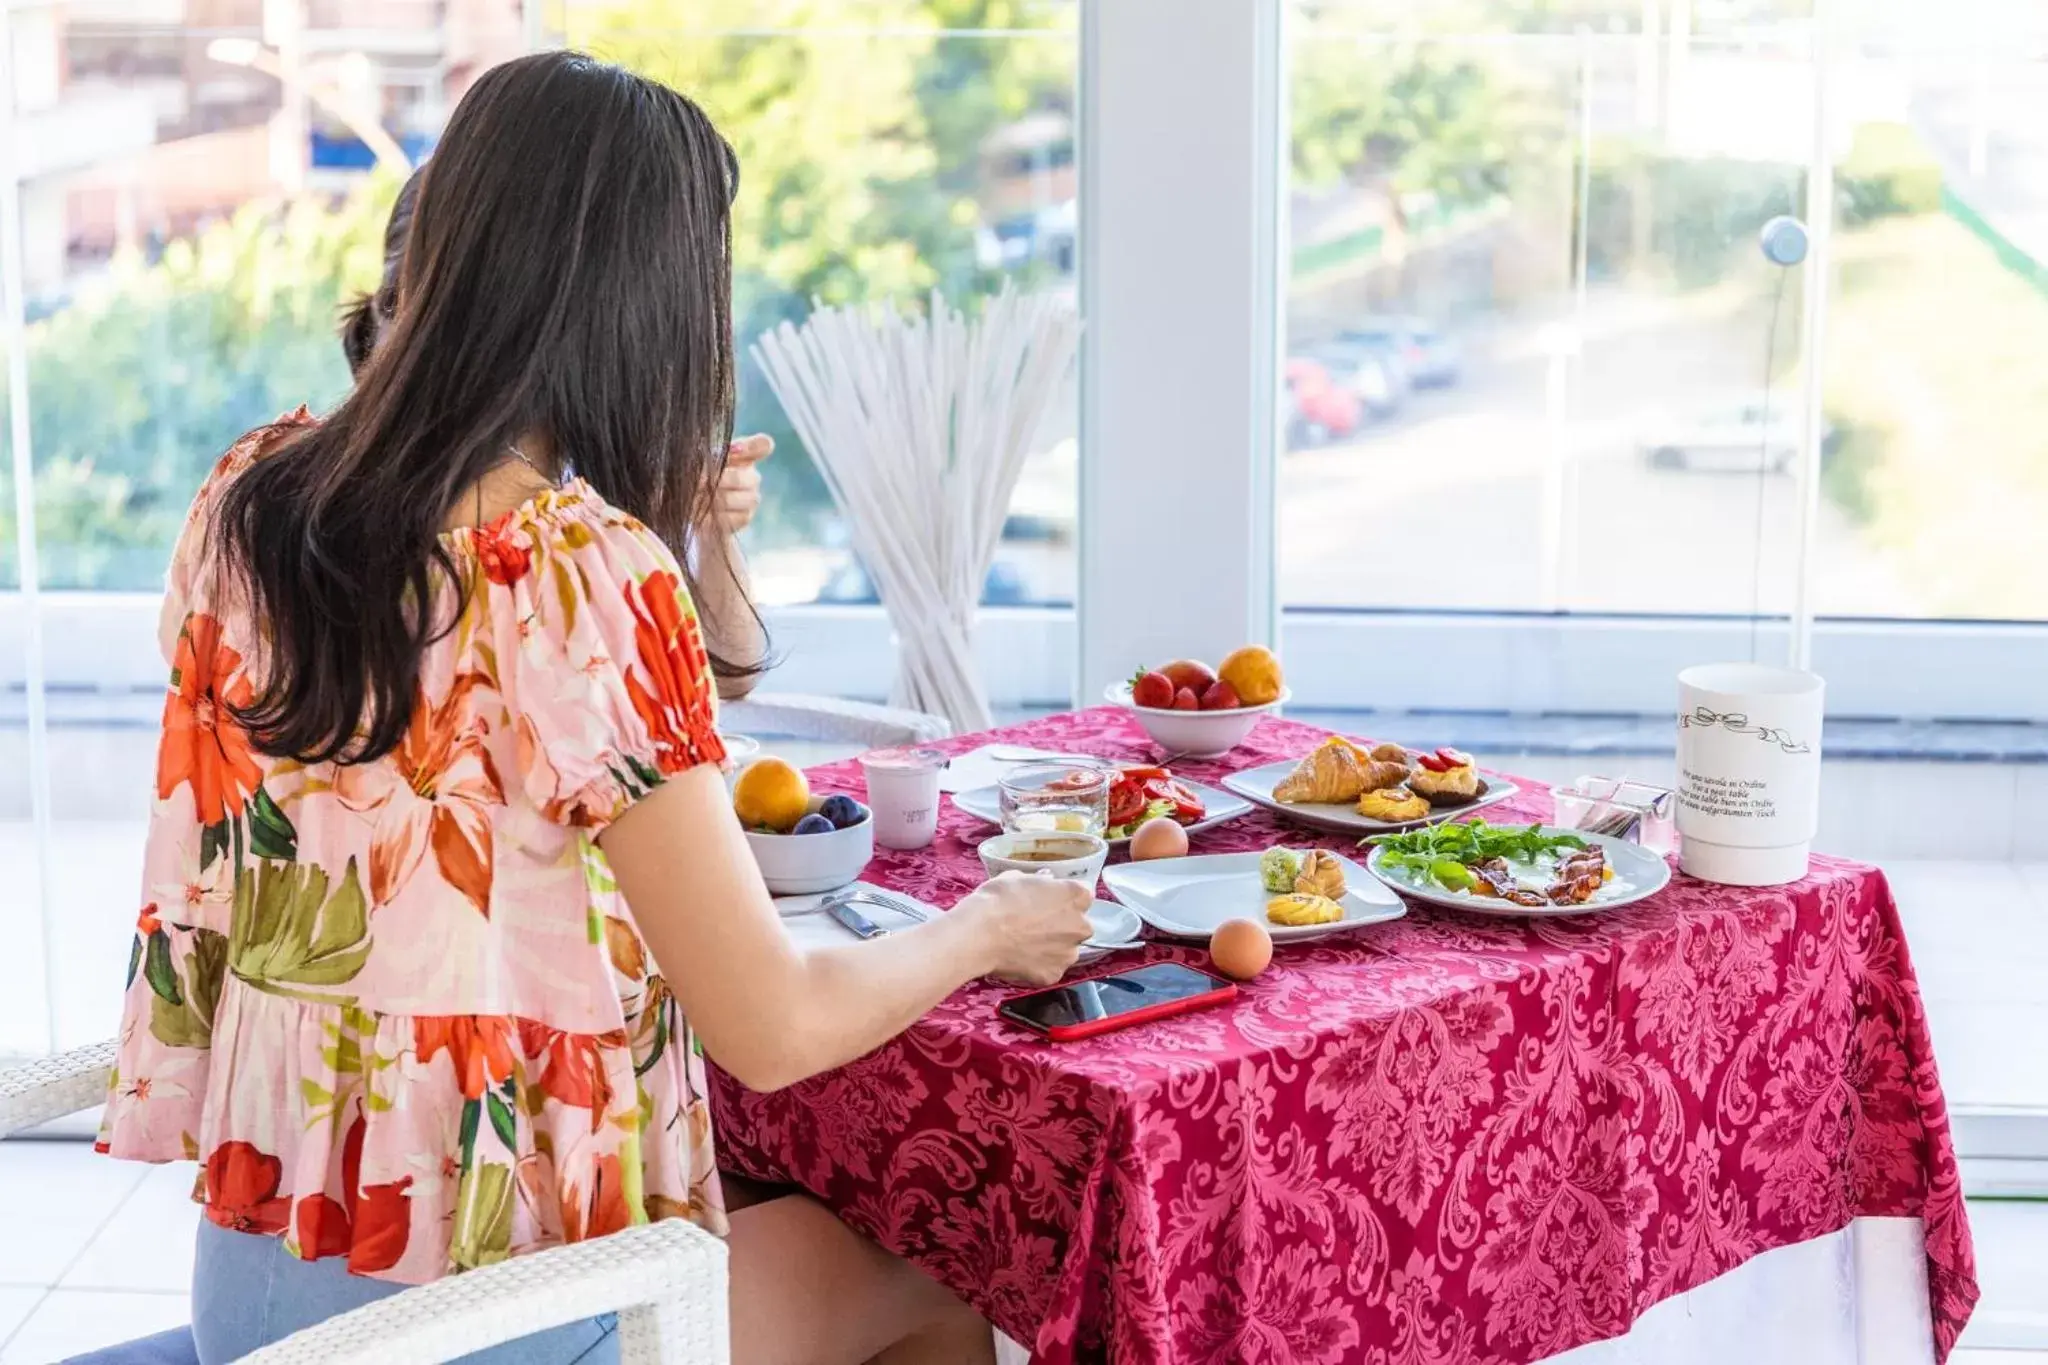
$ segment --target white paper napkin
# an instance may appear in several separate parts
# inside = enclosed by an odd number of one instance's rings
[[[807,946],[838,944],[856,941],[855,935],[818,907],[833,892],[776,898],[774,904],[786,927],[796,941]],[[885,905],[863,900],[854,907],[866,918],[885,930],[898,931],[912,927],[917,922],[910,916]],[[853,886],[911,902],[933,918],[941,913],[936,907],[915,898],[867,882],[857,882]]]
[[[955,793],[994,786],[1007,772],[1035,760],[1056,760],[1070,758],[1074,755],[1022,746],[983,746],[954,757],[940,775],[940,788],[942,792]]]

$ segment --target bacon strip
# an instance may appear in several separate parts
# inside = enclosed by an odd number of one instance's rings
[[[1584,904],[1605,884],[1605,851],[1596,846],[1574,852],[1559,865],[1555,878],[1544,894],[1551,904]]]

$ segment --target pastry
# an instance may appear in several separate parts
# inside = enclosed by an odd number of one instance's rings
[[[1298,874],[1291,887],[1297,893],[1319,896],[1335,901],[1346,893],[1346,883],[1341,865],[1333,854],[1320,850],[1310,850],[1303,855]]]
[[[1304,758],[1290,774],[1274,787],[1273,798],[1281,803],[1343,803],[1353,801],[1363,793],[1399,783],[1407,777],[1406,764],[1377,758],[1349,741],[1335,735]]]
[[[1357,805],[1358,814],[1369,818],[1389,822],[1401,822],[1426,818],[1431,813],[1431,803],[1421,795],[1400,786],[1366,792],[1360,798]]]
[[[1282,893],[1293,889],[1303,864],[1303,855],[1289,849],[1277,847],[1266,850],[1261,856],[1259,868],[1263,889],[1270,893]]]
[[[1372,747],[1368,753],[1373,759],[1384,762],[1396,762],[1402,764],[1404,768],[1413,766],[1413,756],[1401,745],[1389,742],[1383,742]]]
[[[1408,779],[1409,788],[1435,805],[1457,805],[1474,799],[1479,794],[1479,775],[1471,756],[1452,749],[1439,749],[1433,754],[1420,755]]]
[[[1343,909],[1337,902],[1323,896],[1298,892],[1273,898],[1268,902],[1266,910],[1267,918],[1273,923],[1285,926],[1306,926],[1337,922],[1343,918]]]

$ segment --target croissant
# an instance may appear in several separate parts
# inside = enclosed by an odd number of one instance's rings
[[[1346,894],[1346,884],[1341,865],[1332,854],[1319,850],[1310,850],[1304,854],[1294,885],[1295,892],[1338,900]]]
[[[1405,763],[1378,759],[1341,737],[1333,737],[1303,758],[1294,771],[1274,787],[1273,798],[1281,803],[1346,803],[1355,801],[1362,793],[1398,785],[1409,775]]]

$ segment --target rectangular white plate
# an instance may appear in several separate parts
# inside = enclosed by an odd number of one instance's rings
[[[1482,794],[1471,801],[1455,806],[1433,807],[1430,815],[1406,822],[1388,822],[1362,816],[1351,803],[1283,803],[1273,798],[1272,791],[1298,767],[1298,761],[1288,760],[1229,775],[1222,780],[1227,788],[1255,805],[1305,825],[1332,832],[1360,835],[1393,832],[1465,817],[1518,794],[1519,787],[1508,779],[1481,774]]]
[[[1202,819],[1185,827],[1191,835],[1243,816],[1253,809],[1252,803],[1229,792],[1180,778],[1189,790],[1204,803],[1205,814]],[[1001,821],[1000,794],[995,786],[954,793],[953,802],[957,808],[990,824],[999,826]],[[1112,848],[1127,844],[1128,838],[1110,841]]]
[[[1348,887],[1340,901],[1345,913],[1343,920],[1312,926],[1284,926],[1268,922],[1264,908],[1273,895],[1264,889],[1259,874],[1260,852],[1194,856],[1112,865],[1103,872],[1104,883],[1113,894],[1151,926],[1170,936],[1206,941],[1221,923],[1237,917],[1263,924],[1276,942],[1316,938],[1402,917],[1406,910],[1399,897],[1357,864],[1338,856]]]

